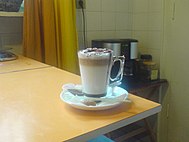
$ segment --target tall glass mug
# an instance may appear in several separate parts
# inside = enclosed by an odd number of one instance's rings
[[[113,57],[113,51],[109,49],[101,48],[88,48],[78,52],[79,63],[80,69],[83,92],[86,96],[93,97],[102,97],[106,95],[108,86],[110,85],[110,81],[114,84],[121,82],[123,74],[124,63],[125,59],[124,56]],[[110,75],[113,64],[117,61],[121,62],[120,63],[119,71],[118,72],[116,77],[115,78],[111,78]]]

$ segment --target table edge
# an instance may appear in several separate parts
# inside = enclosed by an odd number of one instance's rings
[[[99,136],[100,135],[105,134],[112,131],[120,128],[124,126],[128,125],[137,121],[145,118],[160,112],[162,107],[163,106],[159,105],[149,110],[145,111],[142,113],[136,115],[132,117],[125,119],[124,119],[120,121],[104,127],[85,134],[71,139],[66,141],[63,142],[73,142],[80,141],[78,142],[86,141]]]

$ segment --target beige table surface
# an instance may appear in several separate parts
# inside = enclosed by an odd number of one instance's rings
[[[18,56],[18,59],[10,61],[0,62],[0,74],[8,73],[13,72],[28,70],[32,69],[36,69],[40,68],[49,67],[49,65],[45,64],[29,58],[22,56]]]
[[[52,67],[48,68],[43,68],[34,70],[30,70],[18,72],[14,72],[0,75],[0,141],[7,142],[59,142],[66,141],[81,142],[95,137],[101,134],[103,134],[119,128],[149,116],[159,112],[161,109],[161,105],[131,94],[128,96],[133,102],[130,104],[125,103],[115,108],[109,110],[93,112],[91,111],[84,111],[73,108],[69,106],[60,100],[60,95],[62,84],[71,83],[80,84],[80,77],[65,71]]]

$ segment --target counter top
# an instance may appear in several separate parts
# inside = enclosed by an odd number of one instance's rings
[[[123,76],[121,87],[122,87],[127,90],[127,91],[131,93],[135,93],[140,90],[144,90],[145,89],[154,87],[159,86],[163,84],[168,84],[168,81],[165,79],[159,79],[152,81],[143,81],[139,79],[137,79],[131,76]]]
[[[36,69],[40,68],[49,67],[49,65],[45,64],[29,58],[27,58],[23,56],[18,56],[18,59],[10,61],[0,62],[0,75],[2,74],[14,72],[23,71],[32,69]]]

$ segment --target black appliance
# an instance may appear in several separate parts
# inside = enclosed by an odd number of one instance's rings
[[[124,55],[126,60],[125,61],[124,71],[124,75],[129,76],[134,76],[136,71],[136,60],[138,57],[138,49],[137,44],[138,46],[138,40],[134,39],[95,39],[93,40],[92,41],[92,48],[108,48],[113,50],[114,52],[114,56],[120,56]]]

